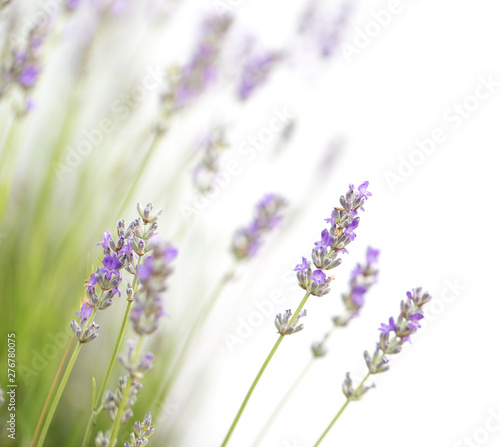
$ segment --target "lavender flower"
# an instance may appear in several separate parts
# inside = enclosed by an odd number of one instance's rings
[[[206,87],[214,82],[217,76],[217,63],[222,44],[229,30],[232,23],[232,19],[229,15],[219,16],[214,15],[206,18],[202,25],[200,35],[194,52],[190,60],[181,68],[170,73],[169,80],[169,91],[163,94],[161,99],[164,106],[167,117],[173,112],[185,107],[202,94]]]
[[[177,257],[177,250],[157,236],[150,241],[148,248],[152,250],[152,255],[147,258],[141,266],[139,270],[139,280],[141,287],[135,298],[135,304],[132,310],[130,317],[135,332],[140,335],[153,333],[158,328],[160,318],[165,315],[161,295],[166,289],[166,281],[172,272],[171,262]]]
[[[166,282],[172,271],[171,263],[177,256],[178,250],[155,234],[159,212],[153,213],[153,208],[151,203],[144,208],[139,203],[138,210],[141,217],[133,228],[134,236],[128,242],[133,249],[138,249],[142,254],[151,253],[144,261],[137,271],[137,277],[140,287],[135,294],[131,287],[127,287],[127,295],[130,301],[134,301],[134,306],[130,314],[130,320],[134,330],[139,336],[139,340],[157,330],[160,318],[165,315],[161,295],[167,289]],[[120,425],[126,422],[133,416],[132,407],[142,386],[140,381],[144,374],[153,367],[154,356],[150,353],[141,353],[141,343],[128,342],[127,356],[120,355],[118,359],[127,371],[128,375],[120,378],[116,392],[108,391],[103,401],[103,405],[113,423],[113,427],[105,440],[113,446],[118,436]],[[143,425],[137,422],[131,437],[134,446],[142,446],[148,443],[147,439],[152,433],[150,412],[145,419]],[[112,243],[106,235],[102,244],[112,247]],[[140,241],[135,241],[134,237],[138,237]],[[119,251],[124,250],[125,243]],[[123,252],[124,260],[127,255]]]
[[[418,322],[423,318],[423,312],[422,307],[431,300],[431,295],[427,292],[423,293],[420,287],[407,293],[407,299],[401,302],[401,311],[397,319],[390,317],[388,324],[382,323],[379,329],[380,333],[380,337],[373,355],[370,355],[367,350],[364,353],[365,362],[369,371],[367,377],[371,374],[376,374],[384,372],[389,369],[389,358],[386,356],[397,354],[401,352],[403,344],[410,341],[410,336],[417,332],[420,325]],[[352,384],[349,377],[347,377],[343,386],[344,393],[349,400],[357,400],[366,392],[368,388],[361,385],[355,389]]]
[[[35,87],[42,69],[41,54],[40,50],[49,30],[50,24],[48,20],[42,24],[40,23],[32,27],[25,41],[21,43],[11,40],[11,45],[9,57],[6,63],[0,65],[0,97],[5,96],[9,91],[17,86],[23,93],[25,97],[24,109],[19,113],[25,113],[31,110],[34,104],[30,91]]]
[[[122,281],[121,270],[125,270],[132,274],[137,274],[136,269],[137,259],[152,248],[147,248],[148,241],[156,235],[157,224],[156,222],[162,210],[153,213],[153,206],[150,202],[145,208],[138,203],[138,211],[140,218],[131,222],[126,230],[124,220],[117,221],[117,234],[118,238],[116,242],[109,231],[103,233],[103,240],[96,245],[102,246],[104,256],[102,262],[103,266],[98,268],[85,283],[86,289],[86,300],[81,306],[80,311],[76,313],[80,318],[80,324],[73,320],[71,326],[80,342],[88,342],[97,338],[97,324],[92,323],[92,331],[86,331],[87,322],[95,311],[106,309],[112,305],[115,295],[121,296],[119,286]],[[130,296],[131,284],[127,288],[127,295],[129,300],[134,299]],[[96,294],[96,285],[101,289],[100,295]],[[80,337],[85,337],[85,341]]]
[[[276,227],[280,222],[282,217],[281,213],[286,204],[285,199],[275,194],[266,194],[257,205],[255,209],[255,216],[253,221],[248,226],[237,230],[233,236],[232,247],[233,253],[238,260],[249,258],[256,255],[261,244],[263,235]]]
[[[312,251],[312,261],[317,270],[312,270],[310,262],[303,257],[302,264],[297,265],[293,271],[297,271],[297,277],[300,286],[315,296],[322,296],[330,292],[329,285],[333,277],[327,277],[323,270],[330,270],[340,265],[341,259],[337,257],[339,252],[347,252],[345,247],[357,237],[353,230],[357,228],[359,222],[358,209],[363,209],[362,207],[370,193],[367,190],[368,182],[364,182],[356,192],[353,185],[350,185],[346,195],[340,197],[341,207],[334,208],[331,217],[325,220],[330,224],[330,229],[324,229],[321,234],[321,239],[315,243],[315,246]]]
[[[153,368],[153,364],[154,356],[152,353],[144,353],[138,361],[134,359],[134,351],[136,348],[136,343],[130,340],[127,342],[128,347],[127,352],[127,356],[125,357],[121,355],[117,357],[119,361],[124,367],[128,372],[130,376],[138,377],[138,379],[142,378],[143,374]]]
[[[142,387],[138,377],[120,376],[118,380],[118,386],[115,392],[108,391],[104,397],[103,402],[103,407],[107,412],[110,419],[114,422],[118,414],[118,410],[123,399],[126,398],[126,402],[124,406],[124,411],[120,420],[120,424],[124,424],[133,417],[133,413],[131,409],[137,400],[137,394],[141,391]],[[129,393],[125,396],[126,387],[129,380],[130,380],[130,388]],[[109,435],[107,431],[106,439],[109,439]]]
[[[155,427],[151,426],[152,420],[152,416],[151,412],[146,414],[143,422],[141,424],[138,420],[134,425],[134,431],[130,435],[131,443],[125,443],[123,447],[145,447],[148,443],[148,439],[153,435]]]
[[[283,316],[280,313],[276,315],[275,324],[278,331],[281,335],[289,335],[298,332],[302,330],[304,326],[303,324],[297,324],[301,318],[308,315],[305,309],[298,314],[293,324],[289,325],[292,314],[292,310],[286,310]]]
[[[351,274],[351,279],[349,283],[349,292],[342,295],[342,300],[345,307],[345,312],[341,315],[337,315],[332,319],[335,326],[347,326],[351,320],[359,315],[359,311],[363,307],[365,300],[365,295],[377,281],[378,276],[377,261],[378,263],[379,250],[368,247],[366,254],[366,261],[364,265],[360,264],[356,265]]]
[[[238,89],[238,95],[241,101],[245,101],[253,94],[255,90],[267,81],[272,71],[283,58],[282,54],[278,52],[266,51],[258,53],[258,52],[254,50],[254,41],[249,39],[244,56],[241,73],[239,76]]]
[[[332,56],[339,46],[342,39],[342,35],[352,12],[352,7],[350,3],[346,3],[342,4],[340,10],[335,15],[317,0],[311,0],[299,23],[299,33],[304,37],[306,41],[322,58],[326,59]]]
[[[311,347],[312,351],[314,357],[324,357],[327,353],[326,343],[332,332],[335,327],[346,327],[354,317],[359,316],[360,310],[363,306],[365,301],[365,295],[377,281],[378,271],[376,265],[378,261],[379,251],[372,248],[368,247],[366,255],[366,263],[362,265],[358,263],[351,273],[351,278],[349,284],[349,292],[342,294],[342,300],[345,307],[344,313],[333,317],[332,320],[334,326],[325,334],[322,340],[313,343]]]
[[[200,145],[200,148],[202,152],[202,157],[200,161],[193,170],[193,180],[196,188],[200,193],[208,192],[214,185],[214,183],[220,171],[220,158],[221,154],[228,146],[225,136],[225,128],[222,126],[217,126],[205,137]]]

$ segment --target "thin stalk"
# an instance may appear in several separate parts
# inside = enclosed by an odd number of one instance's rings
[[[102,408],[101,404],[103,396],[113,368],[116,361],[117,355],[124,337],[125,331],[128,323],[133,301],[128,301],[126,309],[120,330],[111,359],[109,363],[105,378],[102,384],[97,398],[95,402],[96,407],[92,408],[92,409],[86,428],[85,434],[81,446],[85,447],[88,443],[89,438],[91,434],[92,425],[94,424],[95,419],[100,412]],[[133,291],[135,292],[137,286],[138,278],[137,272],[141,263],[142,257],[139,257],[132,286]]]
[[[314,363],[315,357],[312,357],[309,361],[305,366],[302,371],[284,395],[263,427],[254,441],[251,447],[258,447],[263,439],[265,435],[269,430],[284,407],[287,403],[294,392],[298,387],[304,378],[307,374]]]
[[[159,142],[164,133],[157,130],[155,132],[148,149],[146,154],[142,160],[138,169],[134,176],[131,184],[122,203],[120,214],[123,213],[131,198],[143,173],[156,149]]]
[[[74,338],[74,334],[68,343],[67,347],[64,354],[55,376],[48,395],[46,399],[45,403],[36,428],[30,447],[33,447],[35,443],[48,406],[54,390],[58,379],[67,356],[69,349]]]
[[[115,419],[111,430],[111,434],[109,440],[109,446],[114,447],[116,442],[121,425],[121,420],[123,416],[130,392],[132,387],[133,377],[129,375],[127,382]],[[144,340],[144,335],[140,335],[137,343],[135,347],[132,359],[133,363],[137,363],[142,347]]]
[[[222,447],[226,446],[247,404],[252,394],[260,379],[271,360],[284,338],[284,335],[280,335],[264,362],[259,371],[253,382],[242,403],[227,433],[221,446]],[[310,295],[310,292],[307,292],[303,298],[297,309],[290,320],[288,327],[294,324],[294,323],[305,304]]]
[[[83,343],[78,342],[69,361],[54,398],[43,426],[37,445],[37,447],[42,447],[44,443],[46,436],[54,414],[73,368],[76,361],[79,353]],[[91,315],[88,319],[86,324],[84,330],[88,328],[92,322],[97,311],[97,306],[93,311]],[[102,292],[101,295],[102,298]]]
[[[337,413],[330,424],[328,426],[323,433],[316,443],[315,442],[314,447],[318,447],[322,441],[339,418],[347,407],[351,400],[350,399],[346,399],[346,401],[339,411]],[[371,374],[372,373],[368,372],[358,387],[357,386],[356,393],[362,388],[362,387]]]

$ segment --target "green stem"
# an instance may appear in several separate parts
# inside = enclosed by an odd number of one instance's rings
[[[116,341],[113,353],[110,361],[108,367],[104,381],[101,386],[97,399],[95,401],[96,406],[92,409],[86,428],[85,434],[81,446],[85,447],[88,443],[92,427],[97,416],[103,408],[101,404],[105,390],[117,357],[118,352],[122,343],[128,322],[133,302],[134,301],[128,301],[126,309],[118,337]],[[139,257],[136,268],[136,274],[135,274],[132,286],[134,293],[136,289],[138,280],[137,272],[141,263],[142,257]]]
[[[111,430],[111,434],[109,440],[109,446],[114,447],[118,436],[119,430],[121,426],[121,422],[132,386],[133,381],[134,377],[129,375],[127,382],[114,422]],[[133,363],[137,363],[142,347],[144,339],[144,335],[140,335],[137,343],[135,347],[134,352],[132,359]]]
[[[140,165],[137,171],[133,177],[132,182],[122,203],[120,214],[124,212],[126,207],[131,199],[132,195],[136,188],[139,181],[142,177],[142,173],[143,173],[151,158],[160,140],[164,133],[157,130],[155,132],[148,149],[146,154],[142,160]]]
[[[73,368],[76,361],[79,353],[83,343],[78,342],[69,361],[56,393],[53,400],[42,429],[39,440],[38,439],[37,447],[42,447],[44,443],[46,436],[54,414]],[[88,319],[83,331],[88,328],[93,320],[95,315],[97,311],[97,306],[93,311],[91,315]],[[102,292],[101,295],[102,298]]]
[[[276,407],[264,426],[263,427],[254,441],[251,447],[258,447],[266,434],[273,424],[281,411],[289,400],[292,395],[307,374],[311,367],[314,363],[315,357],[312,357],[309,361],[305,366],[300,374],[290,387]]]
[[[347,407],[348,405],[351,401],[350,399],[346,399],[346,401],[339,411],[337,413],[330,424],[328,426],[323,433],[316,443],[315,442],[314,447],[318,447],[322,441],[339,418]],[[372,373],[368,372],[360,384],[357,388],[355,392],[355,394],[360,391],[362,387],[371,374]]]
[[[260,379],[268,365],[284,338],[284,335],[280,335],[267,357],[260,369],[252,384],[243,401],[227,433],[221,446],[222,447],[226,446],[242,414],[252,394]],[[301,311],[310,295],[310,292],[307,292],[295,312],[292,316],[288,325],[288,327],[294,324],[300,311]]]

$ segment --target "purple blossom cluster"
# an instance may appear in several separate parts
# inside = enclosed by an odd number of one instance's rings
[[[238,96],[240,100],[245,101],[254,93],[256,89],[267,81],[272,71],[283,58],[283,56],[280,52],[272,51],[258,51],[254,49],[254,41],[249,39],[248,46],[244,54],[238,83]]]
[[[341,207],[334,208],[330,217],[324,220],[330,224],[330,229],[324,229],[321,234],[321,239],[316,242],[311,254],[313,265],[317,268],[312,270],[310,261],[303,257],[301,264],[296,265],[295,269],[300,286],[315,296],[322,296],[330,292],[329,284],[334,277],[328,277],[323,270],[330,270],[340,265],[342,259],[338,257],[339,252],[347,254],[346,246],[352,242],[356,237],[354,230],[358,227],[360,218],[357,210],[364,210],[363,206],[368,197],[372,195],[368,190],[369,182],[365,181],[357,189],[351,184],[346,194],[340,197]]]
[[[157,225],[156,221],[161,213],[161,210],[153,213],[153,204],[148,204],[145,209],[138,203],[140,218],[135,220],[126,228],[123,219],[117,222],[117,240],[115,241],[110,231],[103,233],[103,240],[96,245],[103,247],[102,267],[97,268],[96,270],[85,283],[86,291],[86,300],[82,303],[80,311],[76,313],[80,318],[80,324],[73,320],[71,326],[80,342],[85,343],[97,338],[97,324],[93,325],[94,331],[87,327],[87,321],[99,310],[104,310],[111,306],[115,296],[121,297],[119,286],[122,281],[121,271],[125,270],[134,275],[136,274],[137,259],[147,252],[147,243],[156,233]],[[131,288],[131,283],[127,288],[127,295],[130,300]],[[96,291],[98,286],[100,292]]]
[[[145,447],[148,443],[148,439],[153,435],[154,431],[154,427],[151,425],[152,421],[152,413],[150,412],[146,414],[146,415],[142,423],[136,421],[134,425],[134,431],[130,435],[130,443],[126,442],[123,447]]]
[[[200,161],[195,167],[193,171],[193,181],[196,188],[201,194],[207,192],[214,187],[214,183],[220,171],[220,158],[221,154],[228,146],[225,135],[225,130],[224,126],[217,126],[209,132],[209,133],[202,141],[199,147],[202,153],[202,156]]]
[[[117,416],[119,407],[127,388],[128,376],[120,376],[118,380],[118,386],[114,393],[108,390],[103,400],[103,408],[107,413],[111,421],[115,421]],[[121,418],[120,424],[124,424],[133,417],[133,412],[131,408],[136,402],[138,393],[142,390],[142,385],[138,378],[134,378],[131,383],[129,392],[125,406],[125,411]],[[104,434],[100,430],[95,440],[95,445],[99,447],[108,447],[109,445],[110,430]]]
[[[341,295],[345,310],[342,314],[332,317],[333,327],[324,336],[322,340],[314,342],[311,347],[312,351],[314,357],[324,357],[327,353],[326,342],[332,333],[335,327],[345,327],[350,323],[352,319],[359,316],[360,310],[364,306],[366,294],[377,281],[378,273],[377,263],[378,263],[379,250],[368,247],[366,254],[366,261],[364,264],[358,263],[351,273],[351,278],[349,282],[349,291]]]
[[[193,54],[190,59],[178,72],[173,74],[170,80],[170,88],[169,92],[163,95],[163,102],[167,107],[168,113],[183,108],[192,102],[196,98],[203,93],[206,88],[216,80],[217,76],[217,64],[222,44],[231,26],[233,19],[228,15],[219,16],[214,15],[206,18],[202,25],[200,35]]]
[[[150,240],[147,248],[152,251],[151,255],[145,259],[138,272],[138,276],[140,287],[134,299],[135,303],[130,315],[130,319],[134,330],[138,335],[150,334],[158,329],[160,318],[165,315],[163,308],[163,302],[161,294],[167,290],[166,282],[173,270],[171,264],[173,260],[177,257],[178,252],[176,248],[164,241],[158,235]]]
[[[345,310],[344,314],[333,317],[333,321],[336,326],[346,326],[353,318],[358,316],[360,310],[363,306],[365,302],[365,297],[370,288],[377,282],[378,272],[377,264],[380,251],[373,248],[368,247],[366,254],[366,260],[364,264],[358,263],[351,273],[351,278],[349,284],[349,292],[341,295]]]
[[[387,356],[397,354],[401,352],[403,344],[410,341],[410,337],[417,332],[420,327],[419,321],[423,318],[423,306],[432,299],[431,295],[427,292],[422,292],[422,288],[420,287],[408,292],[405,300],[402,300],[400,306],[401,310],[398,319],[390,318],[388,324],[382,323],[379,329],[380,333],[380,337],[373,355],[370,355],[367,350],[364,353],[365,362],[368,368],[370,374],[376,374],[384,372],[389,369],[389,360]],[[348,374],[343,386],[344,393],[349,400],[358,400],[370,387],[359,387],[355,390]]]
[[[24,112],[29,112],[32,108],[34,103],[31,98],[30,93],[35,86],[42,70],[41,53],[41,49],[49,29],[49,23],[44,23],[43,25],[39,24],[33,27],[30,31],[26,39],[21,43],[12,41],[12,47],[10,50],[10,57],[8,61],[0,66],[0,97],[6,95],[9,90],[17,85],[26,95]]]
[[[125,262],[129,259],[135,260],[135,254],[144,259],[139,266],[135,265],[137,292],[130,284],[127,290],[128,300],[134,303],[130,313],[130,321],[135,332],[139,335],[139,339],[156,331],[159,326],[160,319],[165,315],[163,304],[162,295],[167,289],[166,282],[173,270],[171,265],[178,253],[177,249],[165,241],[155,232],[158,226],[156,222],[161,211],[153,212],[153,206],[150,202],[145,208],[138,204],[139,217],[132,226],[133,237],[126,241],[121,248],[129,245],[123,255]],[[97,446],[104,447],[114,443],[118,432],[116,421],[122,424],[128,421],[133,415],[132,408],[142,387],[141,380],[144,374],[153,367],[154,355],[148,352],[141,353],[141,343],[129,341],[126,356],[119,355],[118,360],[127,371],[127,375],[119,377],[118,388],[113,392],[108,390],[103,399],[102,406],[107,412],[114,425],[114,431],[99,432],[95,441]],[[143,424],[136,422],[131,438],[133,444],[126,445],[145,446],[153,432],[151,425],[151,413],[147,414]],[[102,244],[112,247],[105,238]]]
[[[342,36],[352,11],[352,6],[350,2],[342,4],[339,11],[335,14],[328,10],[325,5],[315,0],[312,0],[305,11],[299,23],[299,32],[310,42],[312,47],[318,51],[320,56],[326,59],[332,56],[340,45]]]
[[[262,243],[262,239],[264,234],[274,229],[280,222],[282,218],[282,212],[287,203],[284,198],[275,194],[269,193],[264,196],[257,205],[255,209],[255,215],[253,220],[248,226],[238,229],[233,236],[232,245],[232,251],[235,257],[239,260],[248,258],[256,255]]]

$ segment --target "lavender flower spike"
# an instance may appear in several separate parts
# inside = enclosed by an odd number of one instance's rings
[[[311,257],[316,270],[312,270],[310,262],[302,257],[302,264],[297,265],[294,270],[297,271],[298,282],[301,287],[316,296],[322,296],[330,292],[329,285],[333,277],[327,277],[323,270],[330,270],[340,265],[341,260],[338,256],[339,252],[346,253],[345,247],[357,237],[354,231],[359,225],[358,209],[363,210],[362,206],[371,194],[367,190],[369,182],[364,182],[359,187],[357,192],[351,184],[346,195],[340,197],[340,201],[341,207],[334,208],[330,218],[324,220],[330,224],[330,229],[324,229],[321,234],[321,239],[315,243]]]
[[[152,417],[150,412],[144,418],[142,425],[138,420],[134,425],[134,429],[133,433],[130,433],[130,443],[126,442],[122,447],[143,447],[148,444],[149,440],[148,440],[153,434],[154,428],[151,424]]]
[[[401,352],[403,344],[410,341],[410,336],[414,334],[420,326],[417,322],[423,318],[423,311],[422,307],[431,300],[431,295],[427,292],[423,293],[420,287],[407,293],[406,300],[401,301],[401,311],[397,319],[391,317],[388,324],[382,323],[380,329],[380,336],[373,355],[370,355],[367,350],[364,353],[365,362],[369,371],[368,375],[381,373],[389,370],[389,360],[387,356],[397,354]],[[355,390],[344,383],[345,392],[346,397],[351,400],[355,400],[361,397],[360,392],[364,389],[362,387]]]
[[[266,194],[257,205],[255,209],[255,215],[254,219],[248,226],[237,230],[233,236],[232,249],[234,256],[239,260],[255,256],[262,242],[263,235],[276,227],[280,222],[282,217],[281,213],[286,204],[285,199],[275,194]]]
[[[157,236],[151,240],[147,248],[153,252],[139,268],[138,277],[142,288],[135,298],[135,305],[131,312],[130,318],[134,330],[138,335],[151,334],[158,328],[160,318],[165,315],[161,294],[167,289],[166,282],[173,270],[170,263],[177,257],[177,249],[161,239]]]
[[[351,273],[351,279],[349,283],[349,292],[342,295],[342,300],[345,307],[345,312],[341,315],[333,317],[333,322],[335,326],[347,326],[352,319],[359,315],[359,310],[363,307],[365,300],[365,295],[377,281],[378,273],[377,263],[378,263],[379,250],[368,247],[366,254],[366,261],[363,265],[358,263]]]

